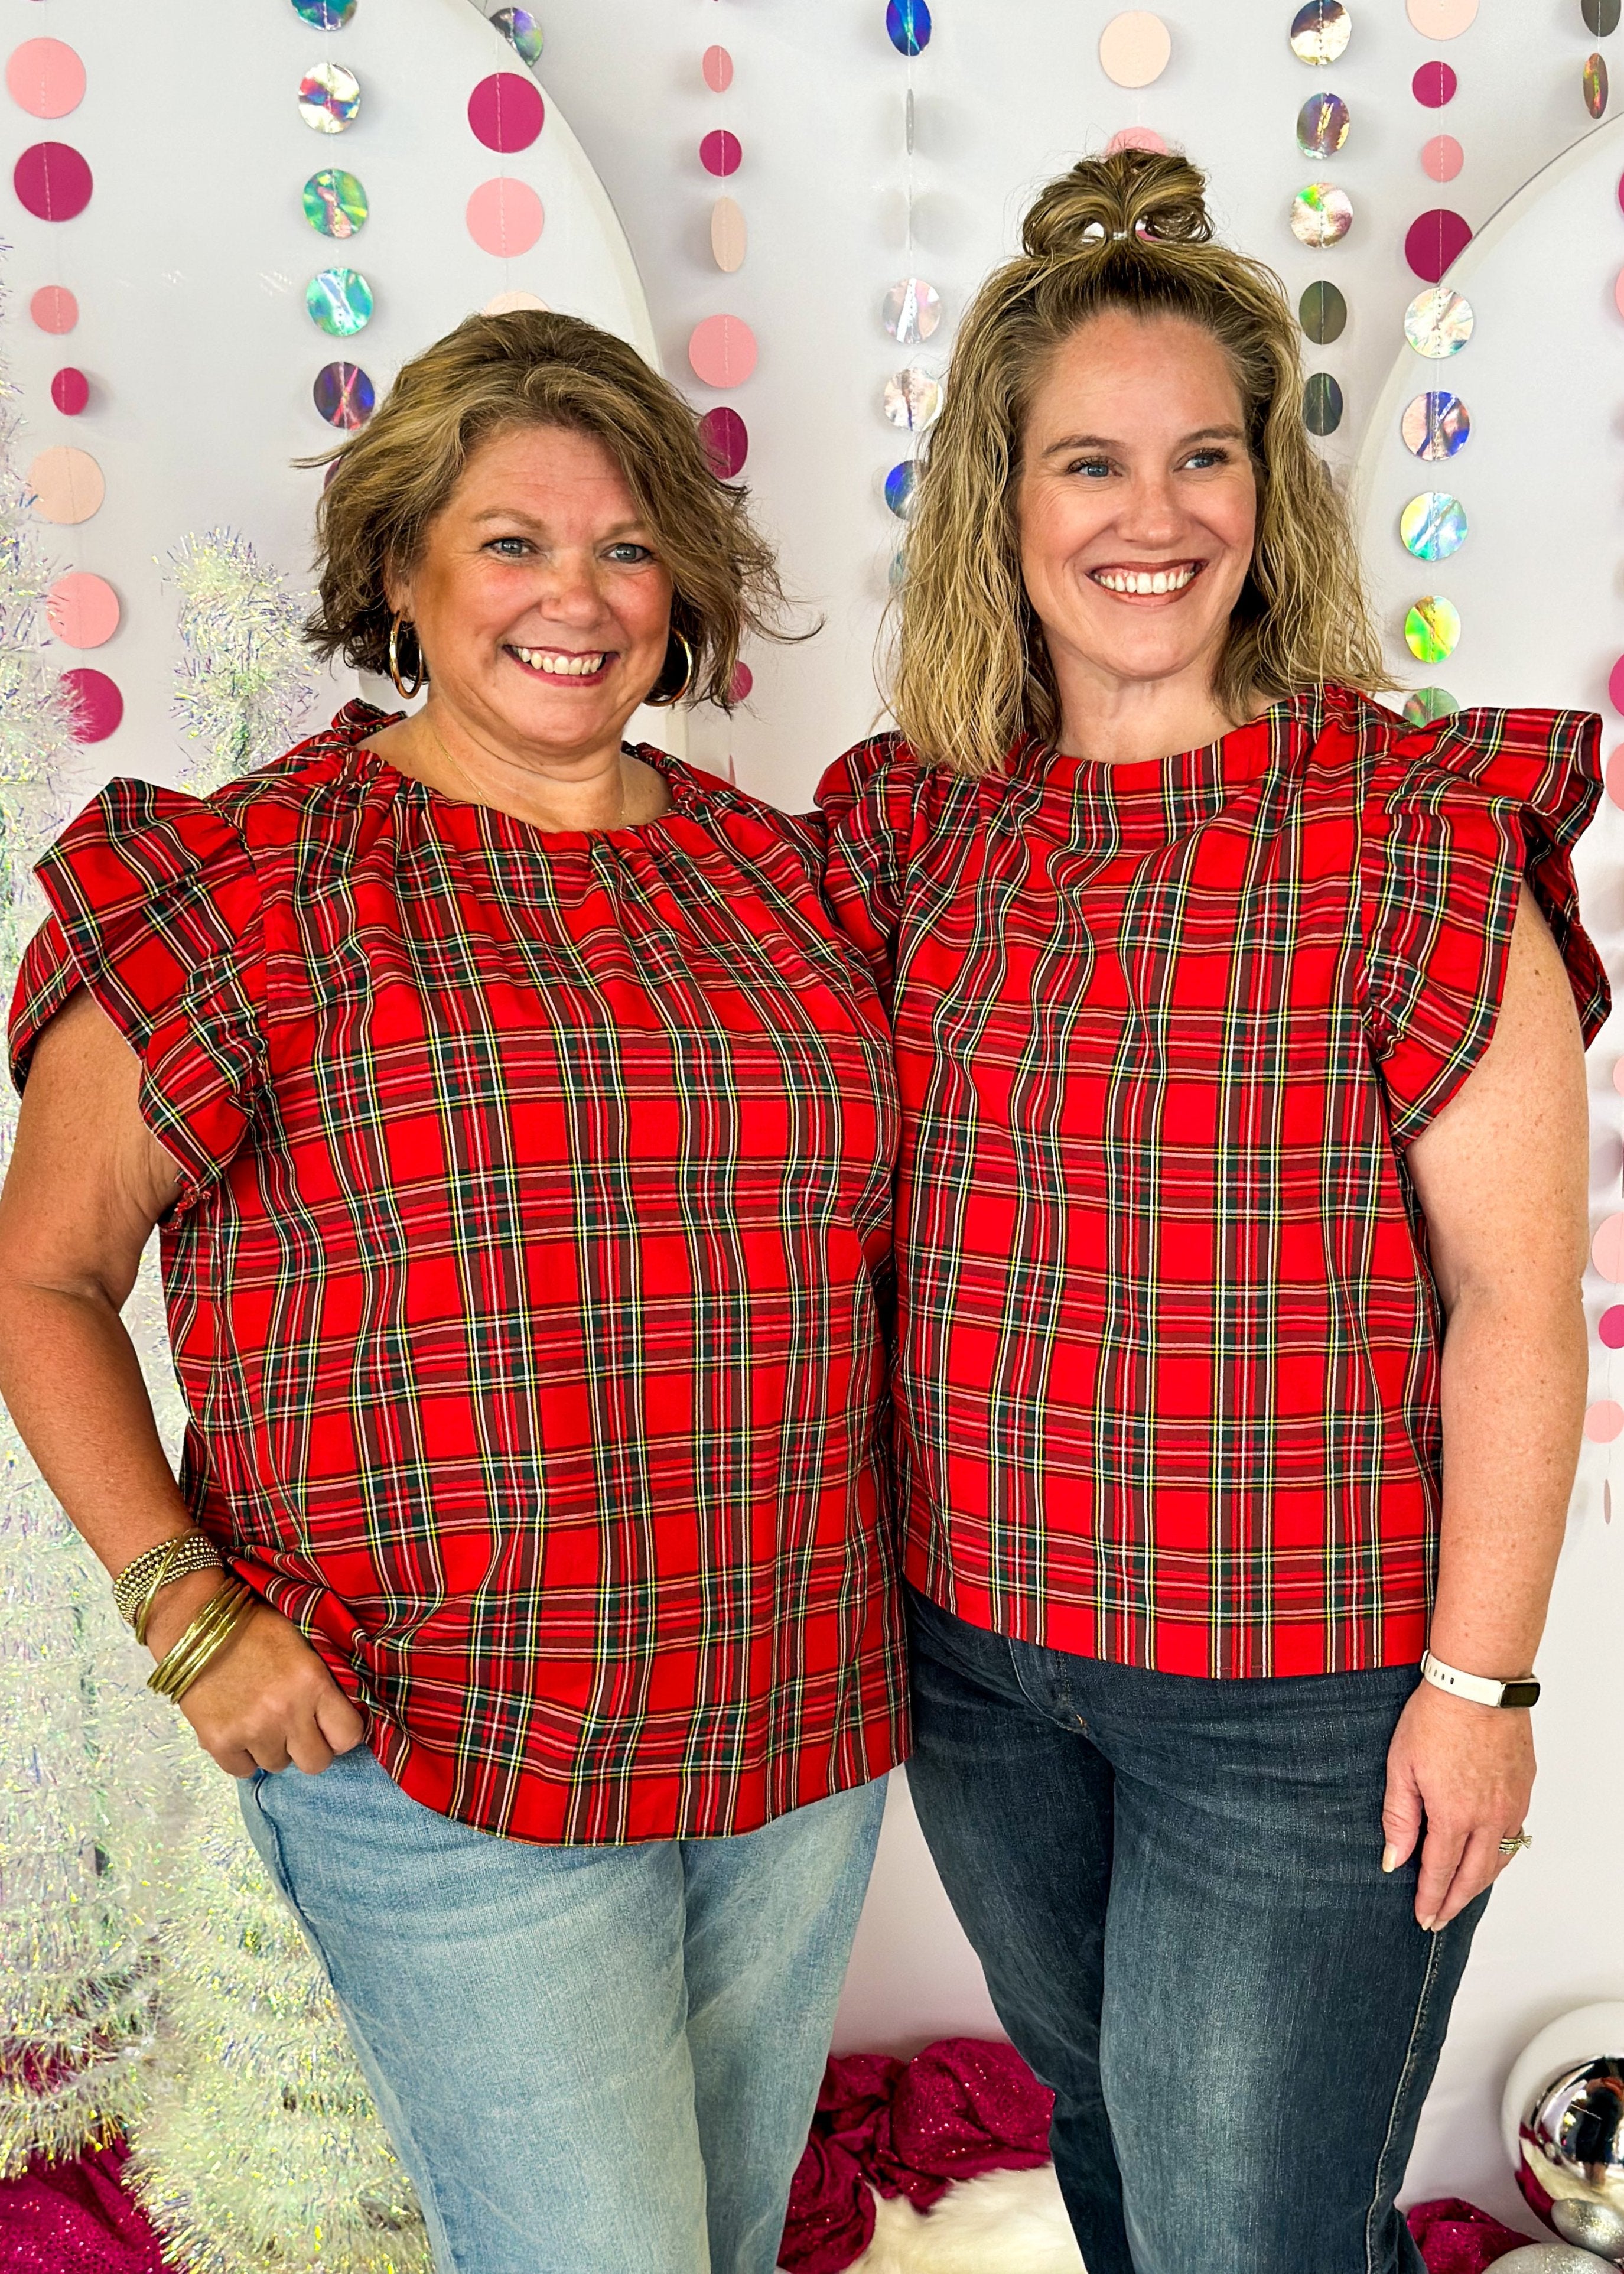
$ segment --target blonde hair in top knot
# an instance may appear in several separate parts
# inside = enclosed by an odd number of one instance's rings
[[[1258,484],[1258,531],[1252,567],[1233,614],[1214,691],[1237,720],[1254,704],[1333,681],[1372,693],[1390,685],[1362,588],[1356,548],[1342,503],[1306,437],[1297,326],[1279,279],[1267,267],[1214,241],[1201,171],[1181,154],[1128,149],[1079,162],[1044,187],[1024,219],[1021,254],[995,271],[981,288],[959,330],[940,417],[925,446],[895,624],[888,697],[902,734],[921,758],[974,775],[998,771],[1023,734],[1053,739],[1060,727],[1057,689],[1020,572],[1017,493],[1027,407],[1055,350],[1094,316],[1111,309],[1188,320],[1210,332],[1225,351],[1237,383]]]

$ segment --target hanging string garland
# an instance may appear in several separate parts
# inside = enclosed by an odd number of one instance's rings
[[[1587,1404],[1583,1434],[1590,1442],[1612,1447],[1624,1434],[1624,1404],[1620,1399],[1617,1353],[1624,1348],[1624,1301],[1612,1300],[1605,1306],[1598,1323],[1598,1339],[1607,1355],[1605,1364],[1605,1395]],[[1590,1261],[1598,1276],[1615,1290],[1624,1284],[1624,1213],[1614,1212],[1605,1218],[1593,1240]],[[1619,0],[1584,0],[1586,28],[1601,36],[1618,28]],[[1614,748],[1606,763],[1605,781],[1608,796],[1615,806],[1624,807],[1624,743]],[[1624,655],[1620,655],[1608,675],[1608,704],[1614,712],[1624,712]],[[1610,1523],[1613,1516],[1612,1471],[1614,1457],[1610,1452],[1603,1486],[1603,1518]],[[1622,267],[1614,277],[1613,296],[1620,318],[1624,318],[1624,270]],[[1618,180],[1613,222],[1616,242],[1620,212],[1624,209],[1624,176]],[[1624,1057],[1613,1068],[1613,1088],[1624,1096]]]
[[[1342,0],[1312,0],[1295,11],[1287,37],[1293,54],[1306,67],[1320,72],[1337,64],[1347,49],[1352,32],[1351,16]],[[1322,254],[1342,241],[1354,223],[1351,199],[1336,184],[1320,178],[1307,184],[1295,197],[1289,220],[1292,234],[1301,245]],[[1350,107],[1340,94],[1325,87],[1309,95],[1297,112],[1295,135],[1300,154],[1323,162],[1338,156],[1347,141],[1351,124]],[[1322,276],[1307,284],[1298,302],[1298,322],[1305,338],[1317,346],[1329,345],[1340,337],[1348,321],[1348,303],[1337,285]],[[1344,397],[1340,383],[1329,371],[1315,370],[1305,377],[1303,417],[1309,433],[1322,439],[1337,431],[1344,415]]]
[[[1582,69],[1582,94],[1588,114],[1598,122],[1605,115],[1610,99],[1609,74],[1605,57],[1598,49],[1589,54]],[[1595,38],[1608,38],[1618,29],[1621,11],[1620,0],[1579,0],[1583,28]]]
[[[944,307],[937,287],[915,274],[916,117],[915,64],[933,39],[934,21],[926,0],[891,0],[885,11],[885,29],[892,49],[905,60],[906,76],[901,122],[904,184],[904,276],[893,282],[880,297],[879,315],[886,335],[902,350],[922,346],[939,331]],[[892,464],[881,484],[885,509],[905,525],[914,510],[918,472],[918,440],[939,418],[943,398],[942,381],[934,371],[911,360],[892,371],[883,386],[880,404],[887,422],[911,438],[909,452]],[[890,576],[896,584],[906,570],[906,546],[898,543],[893,549]]]
[[[362,178],[348,168],[328,165],[316,169],[304,181],[301,206],[308,226],[320,237],[347,246],[365,230],[372,208]],[[358,334],[371,320],[375,305],[372,287],[364,275],[349,265],[322,268],[308,282],[304,301],[311,321],[329,337],[348,339]],[[345,132],[357,123],[362,107],[361,86],[355,74],[325,55],[301,77],[297,104],[304,126],[327,138]],[[365,423],[375,407],[376,389],[360,364],[337,358],[320,366],[312,380],[312,397],[318,413],[329,425],[347,433]],[[312,28],[329,34],[344,28],[354,18],[357,0],[289,0],[296,15]]]

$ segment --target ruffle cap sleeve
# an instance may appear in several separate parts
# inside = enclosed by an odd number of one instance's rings
[[[828,768],[815,797],[827,832],[823,890],[837,919],[866,959],[889,1001],[896,930],[900,914],[917,809],[921,767],[908,746],[895,734],[877,737],[852,749]]]
[[[52,912],[23,959],[11,1008],[10,1042],[12,1078],[22,1088],[39,1033],[80,985],[86,988],[141,1059],[140,1112],[183,1174],[180,1206],[189,1206],[230,1161],[247,1126],[265,1067],[263,910],[258,877],[242,835],[217,806],[143,781],[113,782],[72,824],[38,865],[37,874]]]
[[[1593,816],[1600,793],[1599,718],[1573,712],[1477,710],[1455,713],[1426,734],[1400,737],[1377,763],[1365,799],[1361,887],[1365,954],[1366,1014],[1373,1053],[1384,1077],[1395,1138],[1406,1145],[1420,1134],[1462,1084],[1486,1050],[1498,1016],[1520,883],[1529,883],[1565,961],[1587,1046],[1606,1019],[1612,1000],[1605,969],[1581,922],[1571,850]]]

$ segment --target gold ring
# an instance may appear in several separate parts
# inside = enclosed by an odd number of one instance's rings
[[[1524,1830],[1520,1830],[1515,1834],[1502,1838],[1499,1843],[1500,1852],[1503,1857],[1509,1859],[1532,1844],[1532,1836]]]

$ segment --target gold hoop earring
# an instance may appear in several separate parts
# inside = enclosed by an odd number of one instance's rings
[[[406,620],[397,612],[392,619],[387,653],[389,676],[398,694],[405,700],[412,699],[421,691],[429,676],[419,638],[417,642],[417,667],[410,685],[406,684],[400,668],[398,650],[399,634]]]
[[[645,699],[650,707],[671,707],[682,701],[692,690],[696,667],[696,659],[694,649],[684,635],[673,629],[669,636],[682,648],[686,665],[685,675],[680,686],[671,694],[663,696],[651,693]]]

